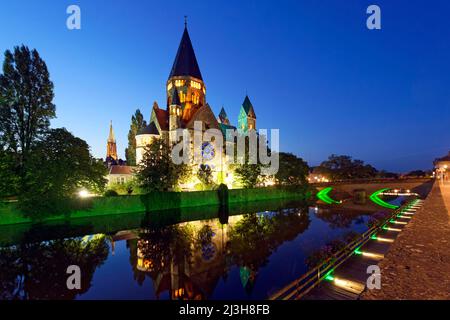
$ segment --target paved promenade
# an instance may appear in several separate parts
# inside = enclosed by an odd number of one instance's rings
[[[432,190],[421,209],[417,211],[412,220],[404,229],[389,250],[384,259],[380,262],[382,286],[380,290],[367,290],[361,295],[361,299],[373,300],[392,299],[450,299],[450,180],[445,183],[436,182]]]

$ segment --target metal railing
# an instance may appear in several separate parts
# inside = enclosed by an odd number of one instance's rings
[[[269,300],[281,300],[300,299],[319,284],[323,280],[336,268],[338,267],[354,254],[355,250],[369,241],[372,236],[381,230],[384,225],[388,223],[391,219],[395,217],[404,209],[411,206],[412,200],[403,206],[397,209],[387,218],[375,226],[370,228],[357,239],[347,244],[345,248],[342,249],[309,271],[299,278],[269,297]]]
[[[363,184],[369,184],[392,183],[408,183],[425,182],[433,179],[425,176],[424,178],[397,178],[399,179],[392,178],[388,178],[358,179],[338,180],[327,182],[310,182],[311,185],[318,186],[329,186],[340,185]]]

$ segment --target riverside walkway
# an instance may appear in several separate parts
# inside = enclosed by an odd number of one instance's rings
[[[436,181],[422,208],[417,211],[412,220],[402,231],[392,245],[382,261],[378,264],[381,270],[381,289],[367,290],[361,294],[360,299],[370,300],[399,299],[450,299],[450,181]]]

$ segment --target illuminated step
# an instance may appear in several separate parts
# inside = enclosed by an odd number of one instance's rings
[[[411,219],[413,218],[409,216],[397,215],[398,218],[407,219]]]
[[[380,260],[384,258],[384,255],[382,254],[367,252],[362,252],[362,254],[363,256],[375,259]]]
[[[380,260],[384,258],[384,255],[382,254],[375,253],[363,251],[362,250],[361,252],[359,248],[354,251],[354,253],[357,255],[361,255],[370,258],[378,260]]]
[[[396,232],[400,232],[403,230],[396,228],[388,227],[384,226],[386,227],[383,227],[383,230],[391,231]]]
[[[408,223],[406,222],[399,221],[391,220],[388,222],[396,224],[405,225]]]
[[[358,294],[362,293],[365,287],[365,285],[361,283],[349,280],[333,277],[332,283],[338,287],[350,292],[357,294]]]
[[[393,243],[394,241],[394,239],[392,239],[376,236],[372,236],[371,238],[372,240],[376,240],[382,242]]]

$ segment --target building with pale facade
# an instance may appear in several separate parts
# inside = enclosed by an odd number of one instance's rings
[[[450,171],[450,151],[445,157],[435,159],[434,163],[435,175],[437,179],[443,179],[447,180],[449,179]]]

